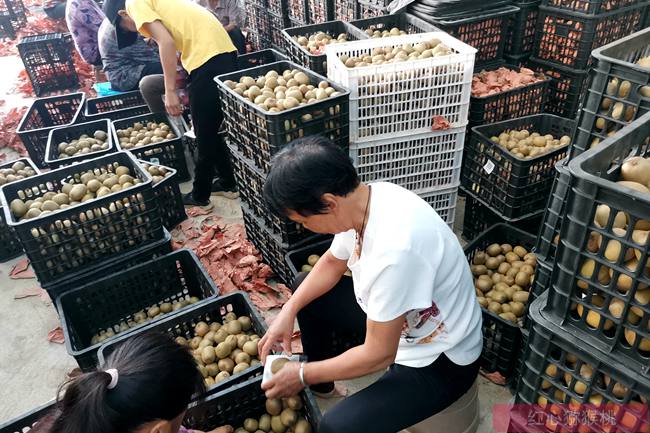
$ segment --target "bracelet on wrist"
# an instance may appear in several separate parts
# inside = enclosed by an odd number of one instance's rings
[[[299,379],[302,386],[306,388],[308,386],[305,381],[304,378],[304,368],[306,364],[306,362],[301,362],[299,370]]]

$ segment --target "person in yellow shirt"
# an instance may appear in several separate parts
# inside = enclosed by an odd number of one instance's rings
[[[166,111],[173,116],[181,115],[181,104],[176,92],[176,51],[181,52],[181,63],[190,75],[189,98],[193,124],[198,143],[198,160],[196,165],[192,191],[184,196],[184,204],[196,206],[211,207],[210,198],[211,191],[229,198],[238,197],[227,147],[218,134],[223,118],[220,106],[218,90],[213,77],[235,70],[237,51],[223,26],[211,12],[190,0],[105,0],[104,11],[107,17],[115,26],[119,48],[127,46],[135,41],[137,33],[153,39],[158,45],[164,76]],[[212,184],[215,168],[218,172],[220,179]]]

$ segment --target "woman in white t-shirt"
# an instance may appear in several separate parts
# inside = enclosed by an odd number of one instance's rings
[[[274,211],[285,215],[314,232],[336,234],[330,247],[308,275],[301,275],[294,285],[294,293],[259,344],[262,360],[278,342],[288,353],[295,319],[299,322],[307,363],[289,363],[263,386],[269,398],[289,396],[308,386],[317,393],[332,393],[335,381],[349,379],[388,369],[378,381],[338,404],[323,417],[318,433],[395,433],[443,410],[467,392],[476,379],[482,344],[480,308],[475,298],[472,278],[466,258],[454,233],[429,205],[416,195],[394,184],[380,182],[366,185],[360,182],[349,157],[328,140],[320,137],[308,137],[294,142],[275,157],[265,185],[265,198]],[[350,348],[333,347],[333,338],[347,338]],[[352,279],[344,276],[349,267]]]

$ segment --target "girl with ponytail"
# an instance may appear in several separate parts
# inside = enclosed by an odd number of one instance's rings
[[[59,391],[55,411],[37,424],[30,433],[171,433],[188,432],[180,425],[193,394],[204,391],[204,380],[188,350],[162,334],[144,334],[127,340],[116,349],[98,371],[82,374],[63,384]],[[209,433],[230,433],[233,428],[225,425]]]

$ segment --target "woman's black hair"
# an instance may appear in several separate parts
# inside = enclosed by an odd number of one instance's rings
[[[187,408],[193,394],[205,390],[204,381],[194,359],[187,349],[178,344],[166,335],[149,333],[128,339],[115,350],[99,370],[80,375],[63,384],[59,391],[57,402],[57,414],[48,433],[131,433],[147,422],[159,420],[173,420]],[[117,369],[118,378],[116,386],[110,390],[111,375],[105,371],[109,369]]]
[[[322,194],[329,193],[339,196],[345,196],[354,190],[360,183],[357,173],[348,155],[327,138],[319,136],[310,136],[293,141],[273,158],[270,171],[267,177],[264,187],[264,196],[272,211],[277,214],[286,216],[290,210],[304,216],[326,213],[328,207],[322,200]]]

